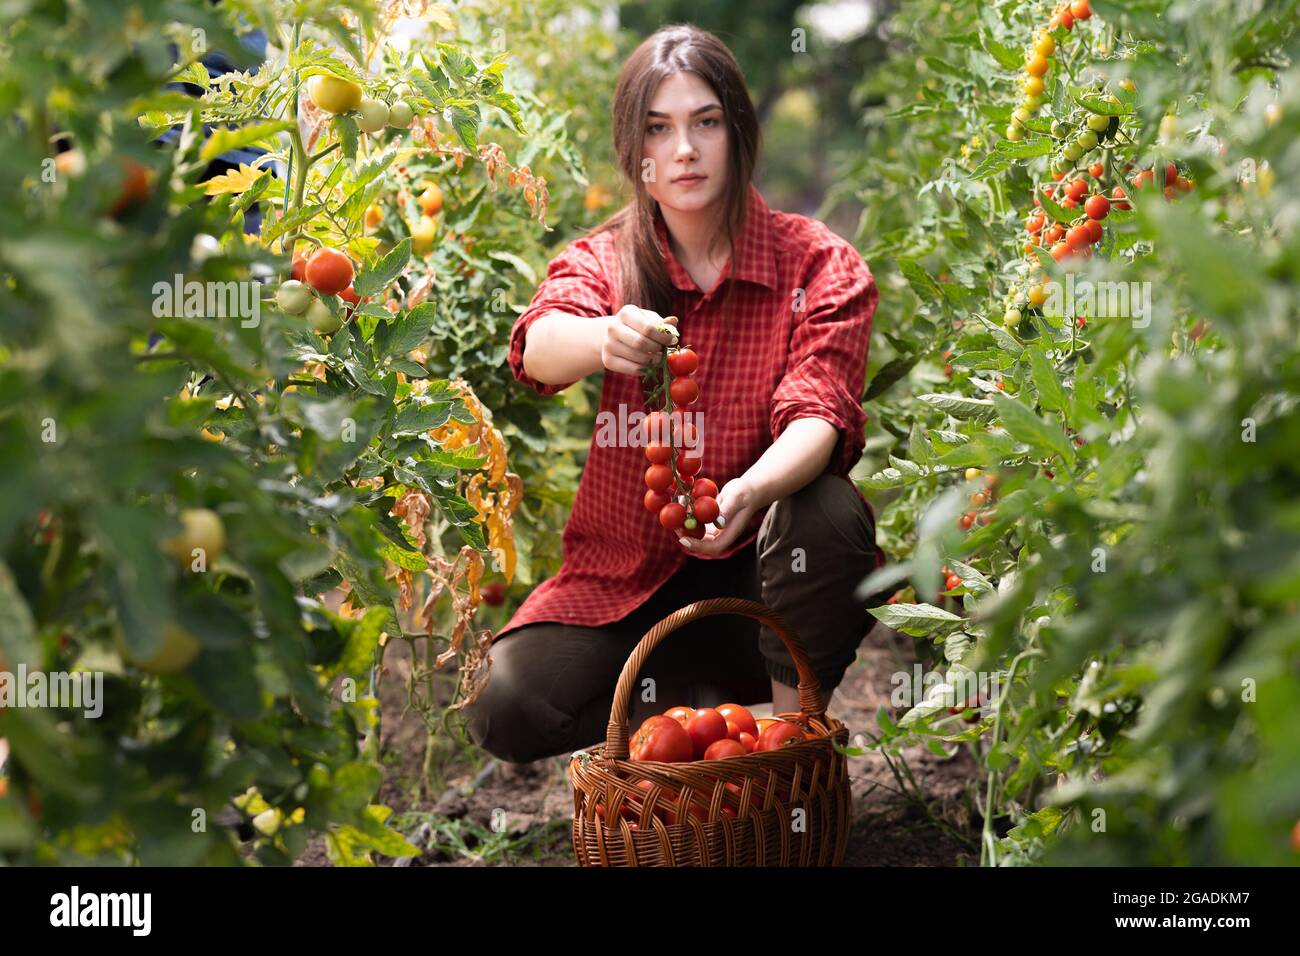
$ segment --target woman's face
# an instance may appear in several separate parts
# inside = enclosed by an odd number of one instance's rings
[[[681,72],[662,80],[647,111],[642,167],[648,193],[663,206],[685,213],[700,212],[720,201],[725,191],[727,171],[728,133],[725,116],[718,98],[710,86],[695,73]]]

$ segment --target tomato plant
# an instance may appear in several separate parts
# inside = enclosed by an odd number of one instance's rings
[[[1166,0],[1133,5],[1094,0],[1059,8],[1049,3],[916,3],[898,8],[889,31],[915,39],[860,85],[862,102],[885,102],[865,116],[868,142],[843,165],[841,198],[870,193],[857,241],[896,311],[873,341],[865,409],[880,429],[857,473],[877,506],[879,541],[896,561],[863,590],[902,591],[872,613],[907,639],[944,681],[880,716],[883,748],[924,742],[943,754],[967,745],[984,767],[976,788],[984,864],[1058,862],[1154,865],[1282,862],[1286,831],[1300,806],[1284,782],[1300,769],[1294,751],[1276,748],[1296,719],[1266,702],[1300,696],[1294,640],[1298,586],[1284,567],[1299,542],[1274,520],[1297,486],[1295,468],[1280,451],[1297,436],[1294,188],[1296,162],[1285,146],[1298,128],[1293,18],[1279,9],[1211,1],[1189,10]],[[948,712],[967,698],[960,681],[1000,682],[978,723]],[[1086,283],[1138,296],[1116,309],[1074,294]],[[996,478],[996,495],[976,504],[981,472]]]

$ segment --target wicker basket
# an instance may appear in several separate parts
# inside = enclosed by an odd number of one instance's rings
[[[852,813],[846,758],[840,750],[849,743],[846,725],[825,715],[820,684],[802,648],[783,620],[763,604],[734,597],[699,601],[669,614],[643,637],[624,666],[617,683],[605,746],[574,753],[566,770],[574,791],[573,845],[580,866],[836,866],[843,860]],[[786,645],[798,670],[800,713],[777,715],[801,722],[813,736],[777,750],[722,759],[675,763],[630,761],[627,717],[634,683],[645,660],[660,642],[678,628],[702,617],[731,613],[749,616],[768,626]]]

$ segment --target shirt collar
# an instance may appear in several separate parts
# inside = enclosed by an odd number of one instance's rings
[[[723,276],[758,283],[774,291],[777,287],[776,253],[771,222],[771,210],[752,182],[749,186],[745,218],[740,235],[734,243],[732,255]],[[686,291],[701,291],[674,254],[669,243],[666,224],[656,204],[655,227],[671,280],[676,288]]]

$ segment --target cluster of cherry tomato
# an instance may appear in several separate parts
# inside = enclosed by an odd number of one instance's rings
[[[349,319],[362,300],[353,289],[354,269],[351,261],[343,252],[328,248],[320,248],[307,257],[295,255],[292,262],[291,278],[280,285],[276,293],[276,303],[285,314],[305,317],[314,330],[322,334],[334,334]],[[339,315],[322,300],[323,296],[337,296],[344,304]]]
[[[684,347],[667,351],[667,368],[671,378],[667,389],[668,409],[651,412],[644,421],[644,448],[649,464],[645,473],[646,492],[644,502],[646,509],[658,515],[661,526],[680,535],[701,539],[709,522],[723,523],[717,502],[718,486],[709,478],[697,475],[702,465],[702,455],[693,453],[698,445],[698,431],[679,410],[697,403],[701,389],[693,375],[699,364],[698,354],[692,349]]]
[[[1012,141],[1021,140],[1023,127],[1042,105],[1042,98],[1046,90],[1045,77],[1051,65],[1051,58],[1056,49],[1055,41],[1048,31],[1061,27],[1071,31],[1076,20],[1085,20],[1092,16],[1089,0],[1074,0],[1059,7],[1049,22],[1047,30],[1039,33],[1028,51],[1021,81],[1024,98],[1021,104],[1012,114],[1012,121],[1006,131],[1007,138]]]
[[[631,761],[679,763],[701,760],[715,760],[761,752],[774,751],[814,736],[810,729],[795,722],[780,718],[755,719],[748,709],[738,704],[723,704],[716,708],[708,707],[697,709],[679,706],[645,720],[630,741],[629,752]],[[679,822],[679,792],[660,783],[660,790],[665,792],[656,805],[652,816],[670,825]],[[720,810],[725,817],[735,818],[741,810],[740,801],[743,791],[738,784],[726,783],[727,799]],[[619,815],[637,830],[645,801],[624,800]],[[687,812],[691,817],[707,823],[709,800],[705,795],[692,794]],[[759,810],[764,802],[763,784],[756,779],[751,785],[750,810]],[[634,786],[648,793],[655,784],[644,778]],[[594,811],[602,821],[606,818],[605,804],[597,803]]]
[[[968,530],[977,522],[982,525],[990,523],[992,519],[991,507],[998,478],[996,474],[983,475],[985,487],[972,493],[969,498],[970,504],[975,506],[959,517],[958,522],[962,530]],[[966,469],[965,476],[968,481],[976,481],[983,474],[980,469],[972,467]],[[952,590],[954,586],[952,582],[955,578],[958,585],[961,580],[945,569],[948,590]]]

